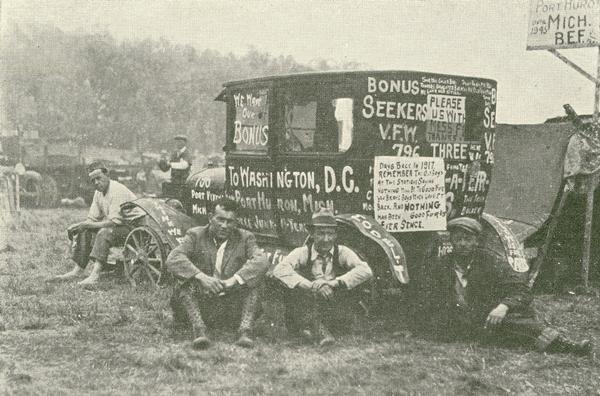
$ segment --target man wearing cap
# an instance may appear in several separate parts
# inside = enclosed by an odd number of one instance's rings
[[[181,244],[170,253],[166,261],[167,269],[178,279],[171,301],[175,325],[179,327],[191,324],[193,332],[192,346],[196,349],[206,349],[210,343],[206,333],[207,325],[216,328],[237,328],[238,332],[237,346],[252,347],[251,333],[259,303],[259,290],[268,267],[267,257],[257,246],[256,239],[252,233],[237,227],[238,204],[234,201],[223,198],[216,202],[207,226],[190,228]]]
[[[94,162],[88,166],[89,178],[96,190],[86,220],[72,225],[67,229],[69,238],[73,240],[72,251],[72,259],[76,264],[72,270],[62,275],[56,276],[54,280],[67,280],[76,278],[83,274],[90,260],[93,264],[90,275],[78,284],[85,285],[94,284],[98,281],[101,269],[106,263],[110,247],[114,246],[125,239],[129,230],[123,222],[130,218],[135,218],[143,216],[143,212],[138,208],[131,210],[126,220],[120,209],[121,204],[137,199],[135,195],[126,187],[120,183],[109,178],[107,166],[100,162]]]
[[[537,321],[532,306],[532,296],[527,285],[527,275],[526,268],[513,269],[511,265],[493,252],[482,249],[482,226],[478,220],[467,217],[460,217],[449,221],[447,226],[453,248],[452,253],[430,263],[429,299],[428,306],[433,332],[451,338],[468,338],[475,337],[492,340],[496,339],[516,341],[542,351],[553,352],[572,352],[578,354],[589,354],[591,347],[590,341],[575,343],[560,335],[558,331]]]
[[[170,159],[171,177],[171,183],[178,185],[183,185],[189,175],[192,162],[192,158],[191,154],[187,148],[187,137],[184,135],[178,135],[174,138],[176,149],[172,154]]]
[[[309,227],[311,237],[307,245],[294,249],[273,269],[273,276],[284,284],[286,288],[285,298],[287,326],[289,331],[300,331],[301,324],[311,324],[310,335],[317,337],[320,346],[331,345],[335,340],[328,328],[335,322],[350,322],[353,318],[353,311],[358,303],[358,296],[355,290],[373,277],[372,271],[368,264],[359,258],[357,254],[348,247],[336,243],[337,237],[336,221],[332,212],[326,208],[313,214]]]

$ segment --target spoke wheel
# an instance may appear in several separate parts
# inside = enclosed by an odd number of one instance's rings
[[[35,179],[31,178],[22,183],[21,188],[20,194],[21,204],[26,207],[37,208],[42,206],[42,187],[41,182]]]
[[[58,206],[60,199],[60,195],[57,182],[53,177],[47,174],[43,174],[42,176],[41,193],[43,198],[41,204],[44,207],[53,208]]]
[[[156,287],[160,285],[163,280],[165,272],[166,249],[157,233],[150,228],[145,226],[141,226],[133,229],[128,235],[125,241],[124,248],[124,274],[128,281],[134,286],[145,284]]]

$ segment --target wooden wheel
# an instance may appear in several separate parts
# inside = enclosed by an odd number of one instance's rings
[[[165,271],[166,249],[157,233],[147,226],[141,226],[133,229],[126,238],[124,246],[124,274],[128,281],[134,286],[144,284],[148,284],[155,287],[159,285],[163,279]]]
[[[21,189],[20,193],[21,205],[25,207],[38,208],[42,206],[42,182],[34,178],[30,178],[25,180],[21,184]]]
[[[47,174],[42,174],[41,191],[42,198],[41,206],[45,207],[53,208],[59,205],[60,196],[57,182],[51,175]]]

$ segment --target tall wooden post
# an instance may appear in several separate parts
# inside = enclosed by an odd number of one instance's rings
[[[10,227],[12,223],[12,214],[11,201],[15,198],[11,196],[10,181],[8,177],[3,174],[0,169],[0,253],[8,249],[9,249],[8,238]]]
[[[582,278],[585,289],[589,286],[589,270],[591,251],[591,241],[593,220],[594,204],[594,195],[595,189],[598,184],[598,177],[596,173],[588,176],[587,180],[585,224],[584,233],[584,240],[582,260]],[[600,111],[599,112],[600,102],[600,84],[597,82],[600,77],[600,45],[598,48],[597,71],[595,87],[595,98],[593,119],[594,123],[598,123]]]
[[[589,175],[587,182],[587,189],[585,221],[583,250],[582,261],[582,278],[585,289],[589,286],[589,269],[591,246],[591,240],[594,205],[594,192],[596,184],[596,179],[595,175]]]

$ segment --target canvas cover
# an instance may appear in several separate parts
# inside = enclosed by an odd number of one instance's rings
[[[561,186],[563,174],[563,163],[570,135],[575,131],[572,123],[550,123],[548,124],[516,125],[499,124],[496,129],[495,160],[492,176],[492,181],[486,203],[485,211],[503,220],[521,242],[538,229],[549,217]]]
[[[579,175],[589,175],[600,171],[600,125],[597,121],[589,124],[582,130],[572,136],[568,144],[564,164],[564,178],[572,178]]]

